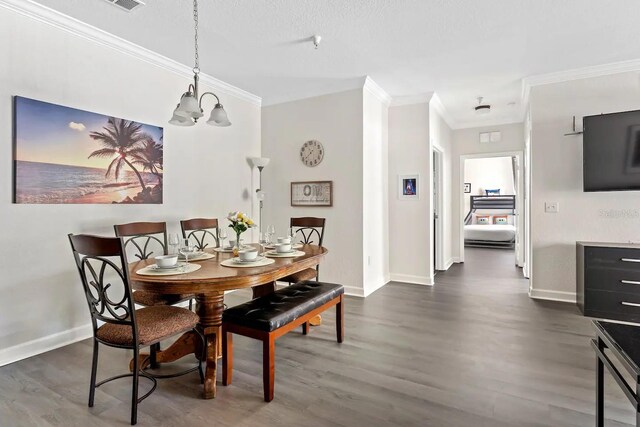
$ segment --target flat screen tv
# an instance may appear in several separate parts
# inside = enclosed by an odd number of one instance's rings
[[[621,191],[640,190],[640,110],[583,117],[583,183],[585,192],[608,191]]]

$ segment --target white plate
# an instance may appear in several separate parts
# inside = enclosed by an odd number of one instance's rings
[[[272,255],[286,255],[298,252],[297,250],[291,249],[293,250],[282,252],[278,252],[274,250],[268,251],[267,254]]]
[[[263,258],[265,257],[259,256],[255,259],[250,261],[246,261],[242,260],[238,257],[233,258],[234,262],[241,264],[247,264],[260,262],[265,259]]]
[[[193,259],[201,256],[205,254],[205,252],[199,251],[197,252],[196,252],[189,254],[189,259]],[[179,254],[179,259],[184,260],[185,258],[186,257],[182,254]]]
[[[162,267],[156,264],[154,264],[150,266],[151,269],[158,270],[162,270],[164,271],[169,270],[173,270],[178,268],[181,267],[181,264],[177,264],[173,266],[167,267]]]

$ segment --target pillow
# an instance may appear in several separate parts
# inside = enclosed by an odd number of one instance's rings
[[[509,224],[509,220],[508,215],[497,215],[493,216],[493,224],[501,225],[505,225]]]
[[[500,194],[500,189],[485,189],[485,195],[488,196],[499,196]]]
[[[478,215],[476,216],[477,224],[482,225],[487,225],[491,224],[491,216],[489,215]]]

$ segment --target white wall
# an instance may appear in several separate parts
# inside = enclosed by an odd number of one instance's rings
[[[0,124],[0,147],[3,163],[0,190],[0,233],[3,237],[0,252],[2,275],[0,286],[0,364],[80,338],[85,338],[90,334],[88,310],[66,235],[70,232],[113,235],[113,224],[139,220],[168,221],[172,232],[178,232],[178,219],[197,216],[216,216],[222,219],[229,210],[240,209],[251,212],[252,174],[245,157],[260,155],[260,106],[226,95],[220,96],[234,126],[227,128],[214,128],[203,123],[191,128],[172,127],[166,123],[177,100],[188,84],[188,79],[139,59],[25,16],[0,8]],[[14,94],[165,127],[164,205],[12,205],[12,98]]]
[[[579,125],[581,116],[640,109],[640,90],[637,72],[632,72],[533,87],[530,96],[532,131],[531,149],[532,153],[532,182],[531,231],[533,248],[531,293],[533,297],[550,298],[571,301],[575,301],[575,241],[627,242],[640,240],[640,228],[637,215],[640,198],[640,192],[618,192],[584,193],[582,189],[582,136],[563,137],[563,133],[570,132],[572,116],[576,114]],[[544,212],[544,202],[559,202],[559,214],[548,214]]]
[[[386,284],[389,280],[389,243],[388,178],[388,106],[382,102],[369,90],[365,87],[363,91],[363,218],[362,222],[363,236],[363,275],[364,295],[368,295]]]
[[[364,296],[363,274],[363,89],[344,92],[300,100],[262,108],[262,148],[263,156],[270,158],[272,162],[263,170],[263,188],[267,195],[264,204],[264,224],[274,224],[278,234],[285,234],[291,217],[309,216],[327,218],[324,244],[330,251],[321,265],[320,280],[344,284],[347,293]],[[332,180],[334,184],[333,207],[290,207],[290,182],[307,180]],[[319,140],[325,148],[325,155],[322,164],[312,168],[306,166],[299,160],[299,151],[302,144],[311,139]]]
[[[429,124],[429,104],[425,103],[389,107],[389,219],[389,265],[391,280],[423,284],[432,284],[432,252],[430,216],[430,181],[430,169],[431,159]],[[399,200],[398,195],[398,175],[420,174],[420,198],[416,200]]]
[[[464,183],[471,183],[471,193],[465,193],[465,206],[461,216],[464,218],[470,209],[470,196],[484,195],[486,189],[500,189],[502,195],[511,195],[515,194],[514,181],[513,161],[511,157],[495,157],[491,158],[467,159],[465,162],[464,177],[465,175]]]
[[[453,191],[452,210],[452,252],[455,257],[460,257],[461,252],[460,239],[460,227],[461,217],[460,199],[459,195],[463,190],[463,182],[460,181],[460,158],[464,155],[505,152],[523,151],[525,146],[524,141],[524,131],[522,123],[511,124],[477,128],[459,129],[453,131],[452,156],[452,187]],[[501,131],[501,141],[493,143],[485,143],[481,144],[479,141],[479,132]]]
[[[456,259],[453,253],[452,236],[453,236],[452,205],[453,196],[452,189],[452,173],[454,160],[452,156],[453,150],[453,133],[451,129],[447,124],[436,106],[439,102],[435,93],[429,104],[429,121],[430,149],[438,149],[442,154],[442,168],[443,188],[441,206],[442,236],[442,260],[439,266],[433,266],[446,271]],[[429,178],[433,176],[432,156],[430,156],[430,171]],[[432,189],[432,184],[428,187]],[[430,247],[434,247],[432,243]]]

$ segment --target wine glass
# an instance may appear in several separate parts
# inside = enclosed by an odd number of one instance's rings
[[[223,250],[225,247],[224,243],[228,236],[227,229],[223,228],[219,230],[218,235],[219,238],[221,243],[220,242],[220,246]]]
[[[188,266],[188,259],[189,255],[194,253],[195,251],[195,246],[191,243],[189,239],[182,239],[182,244],[180,248],[180,252],[185,258],[185,268],[189,267]]]
[[[293,248],[295,236],[296,235],[295,231],[293,227],[290,227],[289,230],[289,234],[290,242]]]
[[[177,254],[178,252],[178,246],[180,243],[180,239],[178,234],[169,234],[168,241],[169,246],[172,248],[171,253],[172,254]]]
[[[274,234],[275,236],[275,228],[273,225],[269,225],[267,229],[269,245],[270,244],[272,243],[272,238]]]
[[[261,246],[263,256],[265,253],[265,247],[269,242],[269,234],[264,232],[261,232],[259,236],[259,243]]]

